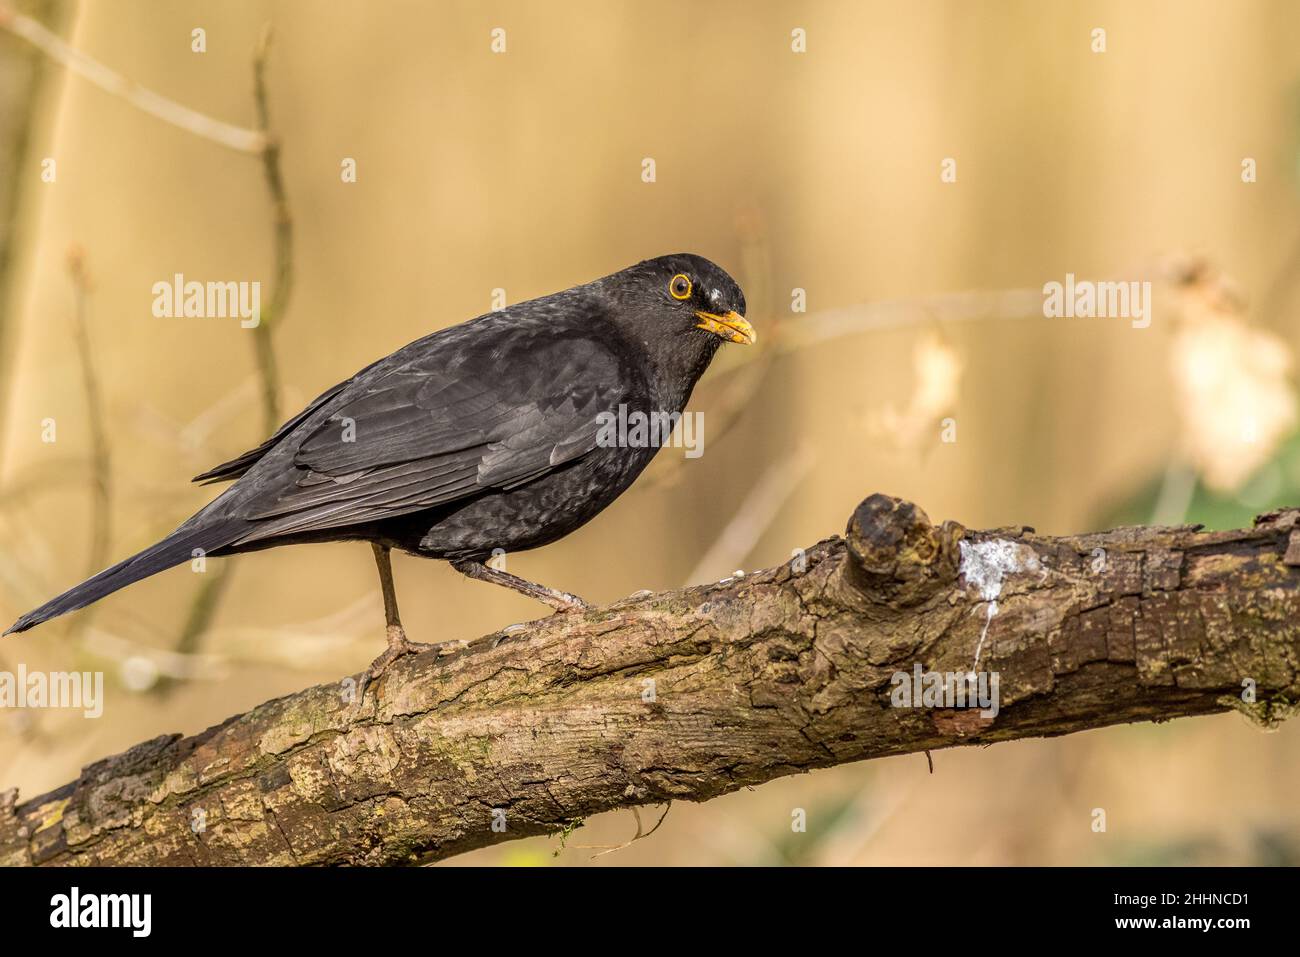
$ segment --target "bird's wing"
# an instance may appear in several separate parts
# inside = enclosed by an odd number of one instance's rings
[[[615,409],[628,395],[627,369],[607,346],[590,337],[520,335],[461,341],[455,349],[429,349],[340,395],[327,417],[288,439],[298,443],[288,475],[271,477],[270,487],[258,489],[243,511],[254,526],[245,542],[366,523],[414,512],[495,489],[507,489],[535,479],[590,452],[596,445],[599,413]]]

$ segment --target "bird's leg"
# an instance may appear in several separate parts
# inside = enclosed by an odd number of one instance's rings
[[[558,611],[571,611],[585,609],[588,604],[577,596],[547,587],[490,567],[479,561],[466,559],[450,561],[453,568],[470,578],[501,585],[510,588],[546,604]]]
[[[391,568],[390,547],[371,543],[379,573],[384,606],[388,649],[369,665],[368,673],[371,678],[377,677],[395,660],[408,654],[416,653],[433,646],[409,642],[400,620]]]

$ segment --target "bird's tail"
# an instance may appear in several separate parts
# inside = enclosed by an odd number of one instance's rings
[[[92,603],[130,584],[191,559],[197,548],[205,553],[231,543],[238,537],[237,522],[218,522],[196,526],[183,525],[162,541],[106,569],[20,617],[3,635],[21,632],[41,623]]]

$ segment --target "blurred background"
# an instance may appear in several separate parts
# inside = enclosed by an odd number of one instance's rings
[[[666,449],[633,489],[579,533],[537,552],[507,556],[510,570],[601,602],[775,564],[843,527],[855,504],[875,490],[917,501],[933,519],[1070,534],[1133,521],[1234,526],[1275,505],[1300,503],[1293,358],[1300,332],[1300,5],[1282,2],[614,2],[0,1],[0,617],[5,623],[95,570],[155,541],[214,495],[188,478],[251,447],[320,391],[414,338],[485,311],[590,280],[650,256],[687,250],[709,256],[741,280],[761,346],[723,350],[691,402],[705,417],[705,455]],[[675,805],[653,836],[597,858],[637,830],[630,811],[599,816],[567,838],[512,842],[449,862],[569,866],[637,864],[1300,864],[1300,727],[1263,735],[1235,714],[936,753],[878,760],[786,779],[700,805]],[[368,546],[344,544],[274,550],[162,573],[84,611],[0,644],[0,669],[104,670],[105,712],[0,711],[0,783],[29,798],[75,777],[82,765],[164,732],[194,733],[265,700],[360,669],[383,648],[382,606]],[[268,25],[264,90],[284,194],[270,190],[261,156],[166,123],[75,75],[2,27],[11,9],[29,15],[97,62],[193,110],[241,128],[260,127],[253,65]],[[537,616],[542,606],[434,563],[397,555],[394,568],[407,631],[424,642],[470,637]],[[1154,320],[1044,318],[1042,286],[1070,273],[1082,279],[1153,282]],[[264,321],[154,318],[154,282],[261,281]],[[808,832],[791,833],[792,809],[806,809]],[[1093,808],[1107,810],[1107,832],[1091,831]]]

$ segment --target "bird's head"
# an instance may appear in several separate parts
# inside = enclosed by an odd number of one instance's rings
[[[628,334],[643,342],[652,355],[680,360],[694,358],[706,364],[722,342],[753,344],[757,333],[744,315],[746,307],[743,292],[733,278],[710,260],[691,254],[675,254],[647,260],[598,281],[603,293],[613,302],[615,318]]]

